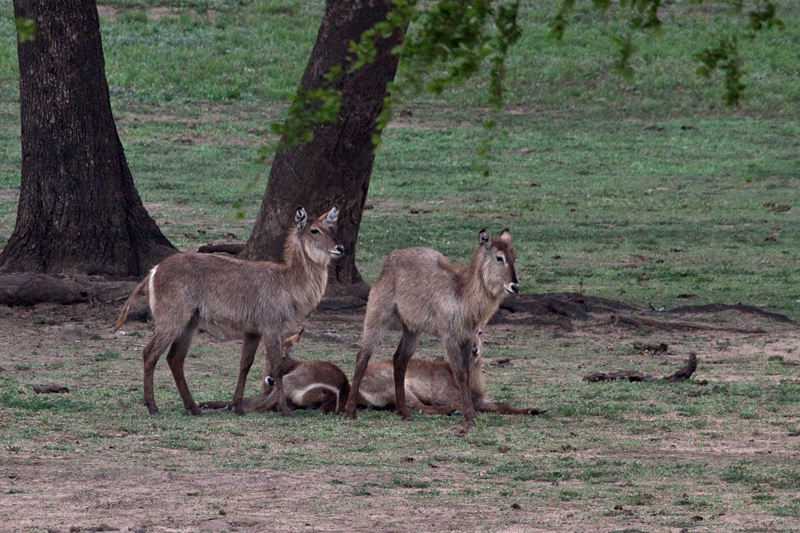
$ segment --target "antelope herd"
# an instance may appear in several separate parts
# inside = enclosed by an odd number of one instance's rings
[[[338,366],[326,361],[302,361],[291,358],[287,351],[300,339],[300,333],[286,337],[319,304],[327,284],[329,263],[344,254],[344,248],[331,233],[339,215],[336,206],[309,224],[305,210],[299,206],[285,243],[282,262],[248,261],[213,254],[183,253],[170,256],[152,269],[123,305],[115,325],[118,330],[125,323],[134,296],[146,295],[156,330],[143,351],[144,401],[150,414],[159,414],[154,397],[153,372],[160,356],[168,347],[167,361],[186,410],[198,416],[204,408],[229,408],[240,414],[275,410],[289,417],[293,408],[308,408],[343,414],[354,420],[357,407],[392,408],[404,419],[410,418],[409,408],[431,414],[463,413],[466,428],[475,424],[475,410],[508,414],[538,414],[544,411],[489,401],[485,396],[480,332],[506,295],[519,292],[511,235],[507,228],[494,238],[482,229],[470,262],[464,269],[453,265],[437,251],[423,247],[391,251],[369,293],[361,343],[351,384]],[[244,338],[237,383],[232,401],[195,403],[184,376],[184,363],[195,329],[204,324],[241,334]],[[403,331],[392,360],[368,362],[380,343],[384,331],[392,320],[399,320]],[[448,362],[412,360],[422,333],[438,335],[445,348]],[[258,347],[263,342],[266,353],[262,365],[261,394],[244,398],[245,383]]]

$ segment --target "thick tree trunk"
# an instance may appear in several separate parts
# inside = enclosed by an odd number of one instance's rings
[[[151,266],[176,251],[146,212],[135,188],[113,120],[104,66],[98,16],[94,0],[54,0],[45,3],[14,0],[14,17],[25,17],[36,22],[34,40],[18,44],[20,75],[20,95],[22,162],[20,198],[15,229],[0,257],[0,271],[63,274],[97,274],[115,277],[144,275]]]
[[[312,216],[318,216],[337,204],[340,210],[336,234],[346,249],[346,256],[333,262],[329,284],[346,285],[363,282],[355,264],[355,248],[374,159],[373,135],[387,89],[397,70],[398,58],[392,51],[404,38],[405,28],[396,30],[390,38],[376,40],[378,52],[376,60],[351,73],[347,71],[354,57],[348,50],[350,41],[359,41],[363,32],[385,18],[392,5],[391,0],[328,0],[316,42],[301,82],[302,88],[313,89],[324,86],[324,78],[332,66],[342,66],[341,73],[332,88],[340,92],[341,109],[337,122],[316,125],[312,141],[279,150],[275,157],[258,217],[243,255],[248,258],[277,260],[281,258],[286,229],[297,206],[302,204]]]

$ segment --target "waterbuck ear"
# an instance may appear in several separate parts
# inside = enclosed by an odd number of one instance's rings
[[[283,340],[282,345],[282,349],[286,350],[290,348],[299,341],[303,331],[302,329],[300,332],[287,338]]]
[[[512,237],[508,228],[505,228],[500,234],[499,236],[499,240],[504,243],[509,244],[511,243]]]
[[[298,206],[296,211],[295,218],[295,223],[297,228],[301,230],[305,228],[307,220],[307,215],[305,210],[302,206]]]
[[[479,233],[479,245],[483,246],[488,249],[489,248],[491,244],[490,243],[491,241],[490,236],[486,230],[487,229],[482,229]]]
[[[324,221],[324,225],[329,228],[336,224],[338,217],[339,212],[337,207],[335,205],[328,213]]]

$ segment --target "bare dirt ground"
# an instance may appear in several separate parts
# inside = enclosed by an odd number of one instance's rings
[[[414,497],[419,487],[398,485],[389,490],[379,488],[392,476],[369,461],[398,461],[397,457],[375,457],[357,464],[325,464],[288,471],[266,467],[233,469],[222,466],[242,451],[228,444],[207,446],[199,454],[187,449],[153,446],[147,431],[141,431],[141,418],[129,422],[139,430],[125,430],[125,423],[92,429],[109,439],[98,444],[79,423],[42,430],[49,420],[46,410],[10,417],[10,410],[0,406],[0,434],[29,419],[39,430],[21,442],[5,440],[0,454],[0,532],[35,531],[61,532],[96,531],[175,532],[346,531],[648,531],[791,531],[796,515],[783,518],[758,514],[730,503],[722,515],[698,512],[693,527],[667,527],[644,511],[593,509],[591,500],[542,499],[535,505],[512,494],[493,501],[463,495],[464,488],[481,482],[481,474],[413,451],[401,461],[418,470],[425,481],[441,485],[440,493],[463,494],[456,499]],[[558,339],[588,338],[600,348],[654,341],[681,344],[686,349],[668,354],[663,375],[676,370],[689,350],[697,350],[701,363],[693,379],[720,382],[753,379],[747,361],[772,361],[793,369],[800,363],[800,333],[794,324],[770,323],[746,313],[731,312],[709,329],[690,331],[680,328],[642,336],[639,326],[624,327],[606,315],[591,321],[574,321],[572,330],[534,324],[523,312],[489,327],[493,345],[528,341],[532,332]],[[109,367],[106,381],[115,384],[113,395],[128,387],[131,395],[140,396],[140,372],[137,355],[149,337],[150,326],[139,323],[126,328],[128,335],[112,334],[110,328],[119,306],[119,302],[103,304],[49,305],[0,309],[0,374],[15,373],[23,383],[40,381],[36,370],[55,363],[61,354],[54,347],[76,335],[89,352],[111,347],[124,352],[119,367]],[[646,453],[673,455],[678,461],[692,458],[713,463],[756,456],[778,464],[796,464],[800,458],[800,437],[788,436],[785,430],[765,423],[759,432],[721,432],[710,447],[695,447],[692,434],[661,436]],[[309,331],[328,331],[334,323],[343,343],[338,351],[350,352],[360,332],[359,313],[317,312],[309,321]],[[544,354],[531,360],[540,367],[536,379],[552,379],[571,386],[600,361],[588,359],[575,365],[571,376],[549,371]],[[311,443],[281,425],[276,442],[286,450],[301,444],[324,457],[334,442]],[[624,447],[602,449],[564,443],[558,454],[628,456]],[[453,424],[432,422],[431,438],[451,441]],[[528,491],[566,490],[570,483],[531,482]],[[203,334],[199,346],[223,346],[226,351],[237,351],[235,341],[218,341]],[[652,361],[652,352],[626,354],[624,365]],[[351,443],[358,441],[362,426],[342,420]],[[534,460],[554,451],[530,449],[510,452]],[[503,379],[502,363],[489,360],[489,379]],[[405,439],[403,423],[390,418],[386,429]],[[306,430],[315,419],[295,418],[291,422]],[[86,376],[83,385],[103,387],[96,376]],[[351,488],[366,484],[377,488],[361,494]],[[169,379],[163,359],[158,370],[165,381]],[[263,428],[264,421],[252,415],[247,419]],[[491,453],[508,453],[494,443]],[[670,317],[687,321],[703,317]],[[153,423],[153,434],[164,432]],[[644,495],[658,501],[658,494]]]

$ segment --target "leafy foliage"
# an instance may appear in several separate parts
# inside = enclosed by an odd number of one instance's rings
[[[662,4],[661,0],[620,0],[619,6],[628,22],[629,32],[624,35],[615,34],[610,36],[618,50],[618,58],[615,62],[614,72],[622,76],[629,82],[633,80],[635,72],[630,63],[631,58],[636,50],[633,40],[635,33],[641,30],[647,30],[655,34],[660,34],[662,24],[657,13]],[[724,91],[723,98],[727,106],[736,106],[743,97],[745,86],[742,80],[744,73],[741,66],[737,34],[720,37],[716,47],[708,48],[694,55],[694,59],[702,64],[698,69],[699,74],[710,78],[715,70],[719,69],[724,75]],[[747,14],[748,23],[746,27],[752,31],[747,35],[751,39],[755,39],[755,31],[777,28],[782,31],[786,25],[776,17],[776,5],[770,0],[754,0],[754,6]],[[561,7],[549,25],[551,38],[561,39],[564,35],[576,6],[576,0],[563,0]],[[608,0],[592,0],[593,7],[607,11],[614,5]],[[737,15],[744,11],[744,0],[731,0],[733,7],[730,14]],[[701,4],[702,0],[695,0]]]
[[[505,72],[505,61],[508,50],[518,39],[521,33],[517,20],[520,2],[505,3],[488,0],[441,0],[426,10],[417,10],[412,17],[412,31],[401,48],[401,66],[406,72],[406,82],[412,85],[423,86],[434,94],[439,94],[449,85],[462,83],[478,72],[486,60],[489,64],[490,86],[489,103],[497,108],[502,105],[502,83]]]
[[[36,27],[36,23],[34,20],[24,17],[14,17],[14,22],[16,27],[19,44],[34,40],[34,38]]]
[[[713,72],[718,69],[724,73],[725,92],[724,97],[726,105],[737,105],[742,97],[743,92],[746,87],[742,81],[743,74],[738,46],[738,40],[735,35],[730,37],[723,37],[716,47],[707,49],[695,55],[696,60],[701,63],[697,70],[698,74],[710,78]]]

